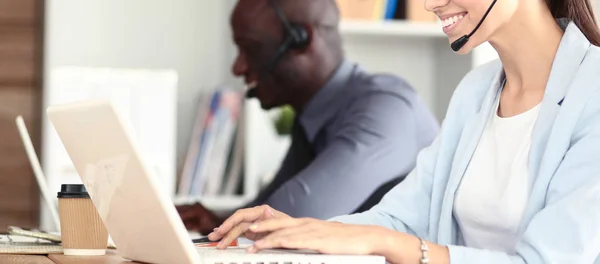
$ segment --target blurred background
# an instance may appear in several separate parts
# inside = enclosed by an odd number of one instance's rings
[[[63,183],[76,183],[80,181],[54,130],[45,116],[45,107],[55,104],[92,98],[111,98],[135,128],[136,138],[153,170],[163,183],[161,188],[178,204],[199,201],[212,210],[229,210],[250,201],[262,186],[270,181],[289,144],[287,135],[294,113],[287,107],[266,112],[261,109],[257,100],[243,100],[243,83],[232,76],[230,69],[236,53],[229,26],[229,16],[236,0],[0,0],[0,233],[10,225],[54,231],[54,224],[42,199],[38,185],[15,123],[16,115],[23,116],[42,167],[48,189],[54,197]],[[369,71],[394,73],[404,78],[416,89],[441,122],[453,90],[464,74],[476,66],[496,58],[497,54],[487,45],[483,45],[464,57],[452,52],[436,18],[422,9],[422,0],[338,0],[343,16],[341,26],[347,58],[360,64]],[[593,0],[596,10],[600,10],[600,0]]]

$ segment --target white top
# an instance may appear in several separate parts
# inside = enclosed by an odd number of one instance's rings
[[[529,196],[530,186],[528,167],[528,160],[532,131],[539,112],[539,105],[521,114],[507,118],[500,118],[496,111],[492,114],[468,167],[457,193],[454,210],[454,214],[459,224],[465,242],[465,246],[469,247],[513,253],[515,247],[518,240],[518,231],[523,212]]]

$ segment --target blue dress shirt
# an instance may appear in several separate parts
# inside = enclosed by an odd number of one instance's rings
[[[355,64],[344,60],[330,79],[307,104],[299,117],[299,123],[305,135],[293,135],[292,146],[273,182],[250,206],[255,205],[266,204],[293,217],[309,217],[325,219],[338,215],[351,213],[360,205],[381,185],[399,176],[408,174],[413,168],[419,151],[432,143],[439,129],[438,121],[412,88],[400,78],[389,75],[376,75],[368,74]],[[313,157],[303,157],[293,151],[295,145],[303,145],[307,152],[312,152]],[[306,136],[305,142],[301,143],[300,136]]]

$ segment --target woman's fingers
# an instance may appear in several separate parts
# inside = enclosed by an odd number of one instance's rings
[[[296,235],[299,234],[306,233],[310,233],[316,228],[311,225],[306,223],[305,224],[301,224],[287,228],[283,228],[272,232],[260,239],[261,240],[266,240],[283,238]]]
[[[318,220],[309,220],[302,224],[301,221],[265,221],[269,226],[265,229],[280,228],[254,243],[252,247],[248,248],[248,252],[257,252],[261,250],[275,248],[300,249],[311,250],[327,254],[371,254],[376,251],[373,247],[373,242],[380,239],[376,227],[372,227],[348,225],[344,225]],[[290,226],[281,228],[281,227],[289,223]],[[259,224],[264,226],[262,222]]]
[[[237,225],[228,232],[221,240],[217,246],[217,249],[224,249],[228,247],[231,243],[247,230],[250,223],[249,223],[244,222]]]
[[[224,234],[223,237],[217,247],[219,249],[224,249],[228,247],[232,242],[246,232],[247,232],[249,227],[252,223],[251,221],[274,217],[272,211],[268,208],[262,209],[262,213],[257,216],[256,213],[260,210],[250,210],[250,209],[245,212],[240,212],[240,220],[233,219],[231,223],[237,223],[236,225],[228,229],[229,231]],[[223,225],[214,233],[218,234],[223,232]],[[209,235],[209,239],[211,238]]]
[[[260,219],[268,208],[261,206],[262,207],[257,207],[245,209],[241,209],[237,211],[232,216],[225,220],[217,230],[209,235],[209,239],[213,240],[217,240],[222,238],[230,232],[234,228],[239,225],[243,223],[250,223]]]
[[[248,252],[254,253],[266,249],[282,248],[295,249],[317,250],[323,247],[320,243],[322,234],[318,230],[314,229],[310,230],[310,227],[298,227],[296,228],[286,229],[273,233],[258,241],[255,244],[248,248]]]
[[[255,223],[249,226],[249,231],[258,233],[271,232],[286,228],[290,228],[308,223],[313,220],[302,218],[303,219],[289,218],[273,218],[269,219]]]

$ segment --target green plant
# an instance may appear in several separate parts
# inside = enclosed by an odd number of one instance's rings
[[[291,132],[292,127],[294,122],[295,114],[295,113],[292,107],[287,105],[282,107],[279,110],[279,114],[274,123],[276,129],[278,134],[281,135],[289,135]]]

